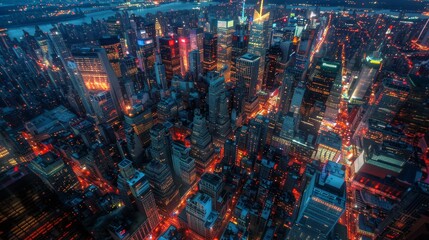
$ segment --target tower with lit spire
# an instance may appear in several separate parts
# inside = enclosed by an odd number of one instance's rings
[[[261,0],[255,7],[253,17],[253,22],[251,26],[250,37],[249,41],[248,52],[256,55],[260,56],[258,82],[257,86],[257,90],[261,90],[262,80],[264,75],[266,50],[269,48],[270,34],[271,30],[270,17],[270,12],[263,13],[263,8],[264,0]]]

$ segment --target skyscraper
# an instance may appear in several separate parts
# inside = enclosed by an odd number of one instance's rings
[[[189,54],[189,70],[194,81],[198,81],[199,79],[200,74],[202,74],[202,62],[200,57],[201,55],[199,51],[200,50],[192,50]]]
[[[205,81],[209,84],[208,95],[208,99],[209,113],[208,117],[209,129],[211,133],[214,133],[216,128],[216,122],[219,115],[220,107],[221,104],[223,104],[220,100],[221,95],[225,92],[225,79],[223,75],[222,75],[218,72],[208,72],[205,76]]]
[[[182,144],[181,142],[176,141],[172,143],[172,155],[173,167],[176,177],[186,184],[191,186],[195,182],[196,178],[196,174],[195,159],[190,156],[191,149]]]
[[[117,113],[121,113],[121,107],[123,104],[122,94],[118,79],[115,74],[110,64],[105,51],[103,48],[95,48],[83,47],[75,49],[72,53],[76,64],[82,78],[84,84],[87,91],[91,93],[102,91],[109,91],[114,103]]]
[[[346,190],[344,166],[334,162],[328,161],[324,167],[321,173],[314,174],[310,182],[303,193],[300,207],[297,219],[288,235],[288,239],[324,239],[330,233],[345,210],[346,200]]]
[[[205,118],[201,114],[199,109],[196,109],[194,115],[192,132],[191,137],[191,156],[196,159],[197,171],[201,173],[206,171],[207,168],[214,158],[214,148],[211,135],[208,130]]]
[[[78,181],[76,176],[69,165],[65,164],[63,160],[58,156],[51,152],[48,152],[35,158],[30,162],[29,167],[51,190],[56,192],[61,195],[71,190],[78,185]]]
[[[146,177],[144,173],[134,168],[131,161],[127,159],[123,159],[118,165],[120,173],[118,177],[118,187],[121,196],[126,205],[127,206],[132,208],[133,204],[134,203],[139,211],[143,213],[147,216],[149,225],[151,229],[154,229],[160,222],[158,213],[158,209],[151,189],[150,184]]]
[[[153,125],[153,121],[151,109],[143,109],[143,105],[139,104],[138,105],[130,106],[127,110],[125,117],[125,122],[124,127],[126,131],[127,145],[132,157],[132,159],[135,163],[139,163],[142,159],[142,156],[145,148],[149,147],[150,141],[150,130]]]
[[[303,114],[301,123],[300,124],[300,130],[305,132],[310,136],[316,137],[320,128],[326,108],[326,104],[332,90],[334,83],[341,79],[341,66],[339,62],[330,61],[325,59],[318,60],[318,62],[314,70],[311,74],[303,99],[301,110]]]
[[[212,228],[215,224],[219,215],[218,213],[212,210],[212,201],[209,195],[199,192],[191,198],[187,200],[186,211],[187,220],[189,228],[198,234],[202,236],[207,239],[213,238],[213,232],[216,230]]]
[[[237,59],[237,70],[236,74],[237,78],[237,84],[234,103],[236,108],[237,112],[242,112],[243,108],[243,103],[245,99],[256,96],[257,90],[260,57],[256,55],[249,53],[244,54],[244,55]]]
[[[217,28],[218,39],[217,46],[217,71],[222,71],[226,82],[229,82],[230,80],[232,60],[232,39],[234,31],[234,21],[230,19],[226,19],[224,20],[219,20]]]
[[[115,73],[117,78],[121,77],[120,65],[120,61],[124,56],[120,40],[118,37],[104,37],[99,40],[100,46],[105,50],[108,59],[112,68]]]
[[[173,180],[172,174],[170,168],[166,162],[160,162],[156,160],[152,160],[146,167],[144,171],[146,174],[149,181],[154,192],[154,197],[160,207],[165,207],[177,197],[179,192]]]
[[[261,0],[261,2],[255,6],[253,17],[253,22],[251,26],[249,44],[248,48],[248,52],[256,55],[260,57],[258,76],[258,80],[256,88],[258,90],[260,90],[262,86],[262,82],[264,74],[265,64],[265,59],[266,51],[269,47],[271,36],[270,12],[263,13],[263,5],[265,1]]]
[[[168,164],[171,168],[173,167],[172,163],[171,154],[171,138],[169,130],[162,124],[161,123],[157,123],[150,129],[150,133],[151,145],[150,150],[152,158],[157,161],[160,162]]]
[[[204,55],[203,62],[203,73],[207,73],[207,72],[216,70],[217,66],[217,43],[218,39],[216,34],[212,33],[206,33],[208,32],[204,33],[203,52],[203,57]]]
[[[159,42],[160,46],[159,46],[162,62],[165,68],[166,79],[169,81],[173,78],[173,75],[180,75],[181,73],[181,65],[179,45],[179,40],[168,37],[163,37],[165,38],[159,38]]]

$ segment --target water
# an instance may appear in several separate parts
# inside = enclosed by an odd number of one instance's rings
[[[154,14],[158,12],[163,12],[183,10],[187,10],[191,9],[195,7],[203,7],[211,5],[217,5],[219,2],[206,2],[199,4],[187,2],[173,2],[175,3],[164,4],[160,6],[151,8],[134,10],[130,10],[128,14],[134,14],[144,16],[148,13]],[[71,20],[63,21],[61,22],[65,24],[70,24],[79,25],[83,23],[90,23],[92,18],[95,20],[105,19],[115,14],[115,11],[107,10],[88,14],[83,18]],[[28,25],[19,27],[9,28],[7,32],[10,38],[20,38],[23,34],[23,29],[33,35],[35,31],[35,24],[30,24]],[[48,23],[46,24],[40,24],[39,26],[44,32],[48,32],[52,27],[52,23]]]

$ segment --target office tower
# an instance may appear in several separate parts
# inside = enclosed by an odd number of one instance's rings
[[[262,87],[271,91],[275,89],[279,84],[277,77],[277,76],[281,76],[284,70],[285,66],[285,65],[282,61],[282,52],[280,48],[280,46],[271,46],[273,47],[269,48],[267,53],[266,60],[265,59],[266,63],[264,74]]]
[[[165,38],[159,38],[159,42],[160,46],[159,46],[162,62],[165,68],[166,79],[170,82],[174,75],[180,75],[181,73],[181,65],[179,45],[179,40],[168,37],[163,37]]]
[[[195,109],[195,113],[194,115],[192,132],[191,137],[191,156],[196,159],[197,171],[201,173],[206,171],[207,168],[214,158],[214,147],[212,142],[212,138],[208,130],[205,118],[201,114],[199,109]]]
[[[159,88],[165,91],[166,90],[168,89],[168,85],[167,80],[165,65],[163,63],[160,55],[158,54],[156,54],[156,61],[154,65],[155,76],[156,78],[156,82]]]
[[[121,90],[118,79],[115,74],[110,64],[106,54],[105,50],[101,48],[95,48],[83,47],[75,49],[72,53],[77,67],[79,71],[86,89],[88,92],[92,93],[100,91],[109,91],[114,103],[117,113],[120,114],[123,102]]]
[[[300,80],[304,72],[306,72],[310,62],[310,58],[312,42],[312,39],[308,33],[309,32],[305,32],[302,36],[299,43],[298,48],[296,52],[295,63],[293,70],[294,73]]]
[[[237,69],[237,64],[236,62],[238,58],[242,56],[247,52],[249,37],[245,30],[237,29],[236,27],[236,30],[233,36],[232,40],[232,44],[231,63],[232,61],[231,68],[231,81],[236,83],[237,79],[237,75],[236,77]]]
[[[290,73],[285,73],[283,77],[283,78],[279,92],[280,96],[279,107],[279,116],[283,116],[287,114],[290,110],[292,97],[293,97],[293,84],[294,82],[292,77]]]
[[[206,194],[211,197],[212,207],[214,209],[218,209],[217,206],[217,202],[221,195],[224,185],[223,179],[219,175],[212,173],[204,173],[201,177],[200,181],[198,183],[198,188],[200,192]]]
[[[217,43],[218,39],[216,34],[212,33],[208,33],[206,32],[204,33],[203,52],[203,72],[204,74],[208,72],[213,71],[217,69]]]
[[[128,148],[132,156],[132,160],[136,163],[140,161],[145,148],[149,147],[150,141],[150,130],[153,125],[153,121],[151,109],[143,109],[143,105],[139,104],[138,105],[134,105],[127,108],[124,121],[124,127],[126,134]]]
[[[121,75],[120,66],[120,61],[124,56],[122,49],[121,43],[119,38],[111,36],[112,37],[104,37],[99,40],[100,45],[105,51],[110,64],[112,68],[115,73],[117,78],[119,78],[123,75]]]
[[[293,139],[293,138],[295,135],[296,130],[298,122],[296,118],[294,116],[292,112],[288,112],[283,118],[282,129],[281,127],[280,136],[281,137],[285,139]]]
[[[429,201],[429,185],[426,183],[421,181],[416,183],[405,192],[400,202],[394,206],[386,217],[377,227],[377,239],[424,239],[425,233],[427,238],[427,224],[429,221],[428,205]]]
[[[208,95],[208,105],[209,109],[208,120],[209,129],[211,133],[214,133],[216,129],[216,123],[220,112],[220,108],[224,103],[220,102],[221,95],[225,93],[225,77],[218,72],[208,72],[205,76],[205,81],[209,84]]]
[[[236,157],[237,151],[237,146],[235,141],[228,139],[227,139],[224,144],[224,161],[229,165],[235,164]]]
[[[369,88],[370,88],[376,77],[378,73],[380,66],[382,58],[376,58],[377,53],[375,53],[366,58],[363,63],[358,78],[354,80],[351,84],[349,88],[349,95],[350,103],[355,104],[365,104],[365,97]],[[378,64],[372,64],[376,62]]]
[[[303,113],[302,120],[300,124],[300,129],[309,135],[316,137],[320,127],[325,111],[327,101],[331,93],[331,90],[335,82],[341,79],[341,66],[339,62],[329,61],[325,59],[318,60],[318,62],[313,72],[311,73],[303,99],[301,112]]]
[[[97,117],[98,122],[103,123],[110,123],[116,120],[117,120],[118,116],[119,116],[116,108],[115,101],[112,96],[110,91],[98,91],[96,92],[90,92],[89,97],[92,108],[94,113]]]
[[[219,215],[218,213],[212,210],[212,201],[209,195],[199,192],[192,197],[187,200],[186,210],[186,214],[188,225],[190,229],[206,239],[212,239],[215,231],[213,228],[216,222]]]
[[[236,132],[236,136],[237,154],[236,165],[239,166],[240,166],[240,162],[243,157],[246,156],[247,156],[248,136],[248,127],[246,126],[241,126]]]
[[[154,192],[154,196],[159,206],[166,207],[170,203],[177,197],[179,192],[173,180],[172,174],[170,168],[166,162],[160,162],[156,160],[153,160],[146,166],[144,171],[149,181]]]
[[[156,123],[150,130],[150,135],[151,143],[150,152],[153,159],[159,162],[164,163],[165,163],[171,168],[173,167],[172,163],[171,152],[171,138],[169,129],[166,128],[163,124],[159,123]]]
[[[151,189],[149,181],[144,173],[134,168],[131,161],[127,159],[123,159],[118,165],[120,173],[118,177],[118,188],[121,196],[123,200],[128,207],[132,208],[133,205],[136,205],[139,211],[146,215],[149,226],[152,231],[160,222],[158,213],[158,209]]]
[[[189,54],[191,50],[190,42],[189,38],[182,37],[180,38],[179,39],[179,46],[180,52],[179,50],[180,56],[181,75],[183,78],[189,70]]]
[[[340,135],[332,131],[321,131],[321,132],[318,137],[316,143],[316,149],[317,149],[314,153],[312,157],[312,159],[317,160],[323,162],[329,161],[334,161],[336,162],[341,160],[342,148],[342,139]]]
[[[346,190],[344,166],[334,162],[328,161],[323,168],[322,173],[315,173],[306,188],[303,194],[299,211],[296,221],[288,235],[288,239],[325,239],[332,230],[345,210],[346,200]]]
[[[199,50],[192,50],[189,54],[189,70],[192,77],[193,81],[198,81],[199,79],[200,74],[202,74],[202,64],[200,56],[201,56]]]
[[[399,140],[399,138],[395,132],[388,130],[392,128],[391,123],[397,113],[407,100],[411,89],[410,85],[406,80],[387,78],[382,80],[382,84],[375,95],[374,103],[367,111],[367,116],[364,116],[363,122],[367,121],[368,131],[366,137],[379,143],[386,139],[393,140]]]
[[[258,81],[256,89],[259,90],[261,89],[262,82],[264,74],[266,50],[269,48],[269,44],[271,39],[271,35],[270,12],[263,14],[263,6],[264,2],[263,0],[255,6],[253,17],[253,22],[251,26],[249,44],[248,49],[248,53],[251,53],[260,57],[258,76]]]
[[[153,39],[151,38],[144,38],[142,39],[138,39],[137,42],[137,57],[139,61],[139,67],[144,73],[146,78],[150,78],[152,77],[152,73],[155,62],[155,43]]]
[[[202,28],[194,28],[190,30],[190,35],[189,33],[191,45],[191,50],[198,50],[200,54],[200,58],[201,60],[204,59],[204,33]]]
[[[269,119],[268,119],[261,115],[257,115],[255,118],[250,120],[248,130],[248,145],[247,149],[250,156],[262,156],[262,154],[264,147],[266,143],[267,133],[268,129]]]
[[[295,117],[299,116],[299,112],[301,108],[303,98],[305,94],[306,89],[303,83],[301,82],[299,82],[297,87],[294,89],[290,106],[289,111],[290,112],[292,112],[294,116]]]
[[[48,35],[51,43],[52,43],[54,52],[56,53],[65,69],[71,81],[73,88],[79,96],[83,106],[84,110],[87,114],[93,114],[92,106],[91,106],[89,97],[87,89],[85,87],[83,79],[77,74],[78,69],[76,65],[73,61],[71,52],[70,52],[65,43],[61,33],[55,28],[49,31]]]
[[[217,46],[217,71],[222,72],[224,76],[226,82],[230,81],[232,58],[232,39],[234,31],[234,20],[228,19],[218,21],[217,32],[218,39]]]
[[[69,239],[93,239],[88,232],[87,232],[72,211],[67,210],[50,188],[49,188],[36,176],[24,166],[15,167],[0,174],[0,210],[1,214],[0,225],[0,239],[56,239],[60,238]]]
[[[78,181],[76,176],[69,165],[65,164],[63,160],[58,156],[51,152],[48,152],[42,155],[39,155],[32,160],[29,165],[30,170],[34,172],[51,190],[56,192],[60,194],[63,194],[71,190],[78,185]]]
[[[255,97],[257,92],[258,77],[260,57],[256,55],[249,53],[244,54],[244,55],[237,59],[237,70],[236,74],[237,78],[237,84],[234,104],[236,109],[239,113],[243,111],[243,100],[248,98]]]
[[[170,97],[166,97],[161,99],[157,106],[158,121],[163,122],[173,120],[178,116],[179,106],[178,107],[178,102],[174,99]]]
[[[196,179],[196,174],[195,159],[190,156],[191,149],[187,147],[180,142],[175,141],[172,145],[172,153],[173,169],[177,177],[183,182],[188,185],[192,185]]]

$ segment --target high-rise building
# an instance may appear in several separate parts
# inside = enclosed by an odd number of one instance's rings
[[[243,100],[248,98],[255,97],[257,92],[258,77],[260,57],[251,53],[247,53],[237,59],[236,67],[237,66],[236,76],[237,76],[237,84],[234,103],[236,108],[237,112],[242,112],[243,108]]]
[[[382,81],[382,84],[375,95],[374,103],[367,111],[367,116],[364,116],[363,123],[367,120],[368,131],[365,136],[379,143],[386,139],[395,140],[399,140],[397,134],[389,130],[391,123],[396,115],[407,100],[411,89],[409,83],[405,80],[387,78]]]
[[[217,72],[207,72],[205,81],[209,84],[208,98],[209,112],[208,121],[209,125],[209,129],[212,134],[220,136],[222,138],[226,138],[230,131],[230,120],[229,113],[227,108],[228,104],[226,97],[225,82],[224,76]]]
[[[223,178],[218,175],[213,173],[205,173],[201,176],[201,180],[198,183],[198,187],[199,191],[210,196],[212,200],[212,207],[213,209],[217,209],[217,204],[216,204],[220,196],[224,186]]]
[[[78,185],[78,180],[75,174],[69,165],[65,164],[63,160],[58,156],[51,152],[49,152],[38,156],[31,161],[29,165],[30,170],[34,172],[51,190],[56,192],[61,195],[71,190]]]
[[[303,113],[302,120],[300,124],[300,129],[310,135],[314,138],[317,136],[326,109],[326,105],[335,81],[341,81],[341,66],[339,62],[329,61],[325,59],[320,59],[310,77],[303,99],[301,112]]]
[[[191,198],[187,200],[186,210],[187,222],[190,229],[205,238],[210,239],[214,237],[213,235],[215,231],[214,226],[218,218],[219,214],[212,210],[212,201],[210,196],[200,192],[199,192]]]
[[[92,105],[91,107],[89,96],[83,80],[78,74],[78,70],[76,64],[72,60],[72,55],[65,43],[61,33],[58,29],[55,28],[50,30],[48,34],[49,37],[53,46],[54,52],[56,53],[65,69],[71,81],[73,87],[79,96],[83,106],[84,110],[87,114],[93,114]]]
[[[214,146],[212,141],[212,137],[209,132],[205,118],[201,114],[199,109],[196,109],[194,115],[192,132],[191,137],[191,156],[196,159],[197,171],[201,173],[206,171],[207,168],[214,158]]]
[[[138,39],[137,42],[137,57],[139,61],[139,67],[145,74],[146,78],[152,77],[151,76],[151,74],[153,70],[153,67],[155,63],[155,43],[153,39],[151,38],[144,38],[142,39]]]
[[[189,38],[184,37],[180,37],[182,38],[179,38],[179,47],[181,72],[181,76],[184,77],[189,70],[189,64],[190,66],[189,59],[189,54],[191,50],[190,42]]]
[[[118,177],[118,188],[121,196],[127,207],[133,208],[131,206],[136,205],[138,210],[146,215],[147,217],[148,224],[151,230],[156,228],[160,221],[158,213],[158,210],[154,196],[151,189],[149,181],[144,173],[134,168],[131,161],[127,159],[123,159],[118,165],[120,173]]]
[[[116,120],[118,116],[118,113],[115,107],[115,103],[110,91],[99,91],[97,92],[91,92],[89,96],[93,111],[97,117],[97,120],[101,123],[108,123],[112,122]]]
[[[161,55],[157,54],[156,55],[156,61],[154,65],[155,76],[156,82],[159,88],[163,90],[167,90],[168,88],[167,78],[166,73],[165,64],[164,66],[163,62],[161,58]]]
[[[386,217],[377,227],[377,239],[424,239],[424,232],[426,232],[426,238],[427,236],[427,224],[429,220],[428,206],[429,202],[429,185],[424,182],[418,182],[406,192],[399,203],[391,209],[390,213]]]
[[[217,26],[218,41],[217,42],[217,70],[223,73],[226,82],[230,81],[231,68],[232,62],[232,39],[234,31],[234,20],[228,19],[223,20],[219,20]]]
[[[153,125],[152,113],[151,109],[143,109],[143,105],[139,104],[128,107],[125,116],[125,122],[124,126],[126,133],[127,145],[132,157],[132,160],[136,163],[140,163],[145,148],[149,147],[151,138],[149,132]]]
[[[120,114],[121,112],[121,107],[123,106],[123,102],[121,90],[119,82],[110,64],[105,51],[103,48],[95,48],[83,47],[75,49],[72,53],[77,67],[79,71],[86,89],[90,93],[102,91],[109,91],[114,103],[117,113]]]
[[[105,51],[107,55],[107,57],[112,68],[115,73],[117,78],[121,77],[120,65],[120,61],[124,56],[120,40],[118,37],[112,37],[114,36],[110,37],[104,37],[99,40],[100,45]]]
[[[271,39],[271,35],[270,12],[263,13],[263,6],[264,2],[263,0],[255,6],[253,17],[253,22],[251,26],[249,44],[248,48],[248,52],[256,55],[260,57],[258,76],[258,80],[256,88],[257,90],[261,89],[263,77],[264,75],[265,63],[266,51],[269,47]]]
[[[332,230],[345,210],[346,204],[346,197],[345,170],[343,165],[328,160],[321,173],[315,173],[306,188],[303,194],[299,211],[296,221],[288,235],[288,239],[325,239]]]
[[[189,70],[193,79],[193,81],[198,81],[199,79],[200,74],[202,74],[202,62],[200,57],[201,55],[199,51],[200,50],[192,50],[189,54]]]
[[[248,138],[248,145],[247,149],[249,155],[258,156],[262,156],[262,154],[264,147],[266,143],[267,133],[268,129],[269,119],[261,115],[257,115],[255,118],[250,120],[248,129],[249,133]]]
[[[150,133],[151,144],[150,151],[152,158],[157,161],[163,163],[167,163],[165,164],[169,165],[171,169],[173,167],[172,163],[171,154],[171,138],[169,130],[163,124],[159,123],[157,123],[151,128]]]
[[[159,206],[165,207],[175,200],[178,195],[178,189],[175,184],[172,175],[170,168],[166,162],[160,162],[156,160],[153,160],[146,166],[144,171],[150,183],[154,193],[155,199]]]
[[[216,34],[212,33],[206,33],[208,32],[204,33],[203,52],[203,73],[207,73],[207,72],[216,70],[217,68],[217,43],[218,39]]]
[[[168,37],[163,37],[165,38],[159,38],[159,42],[160,46],[159,46],[162,62],[165,68],[166,79],[169,81],[173,78],[174,75],[181,75],[181,65],[179,45],[179,40]]]
[[[191,186],[195,182],[196,178],[196,174],[195,159],[190,156],[191,149],[182,144],[181,142],[176,141],[172,143],[172,155],[173,167],[176,177],[186,184]]]

